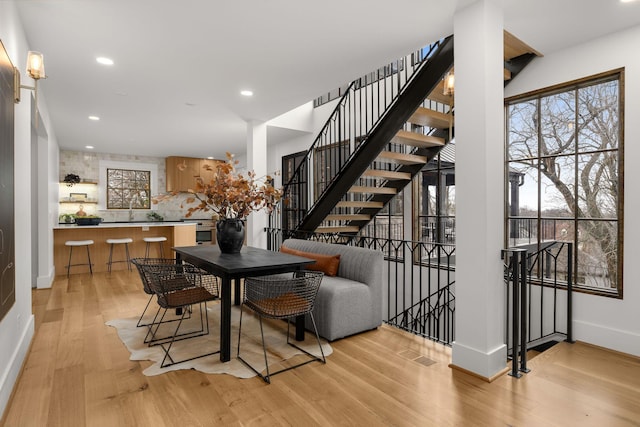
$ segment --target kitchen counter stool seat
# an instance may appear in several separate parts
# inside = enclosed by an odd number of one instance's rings
[[[145,258],[149,258],[150,246],[151,243],[159,243],[159,258],[164,258],[164,255],[163,242],[167,241],[167,238],[163,236],[159,236],[157,237],[144,237],[143,240],[146,244],[145,254]]]
[[[67,277],[69,277],[71,267],[74,266],[88,265],[92,275],[92,264],[91,262],[89,246],[94,244],[94,240],[69,240],[65,242],[65,245],[69,247],[69,258],[67,268]],[[86,246],[87,257],[88,263],[71,264],[72,256],[72,252],[74,247],[79,247],[82,246]]]
[[[131,260],[130,258],[128,244],[133,242],[133,238],[114,238],[110,239],[106,239],[106,243],[110,245],[109,261],[107,261],[109,274],[111,272],[112,264],[118,262],[126,262],[129,270],[131,271]],[[126,259],[122,260],[113,260],[113,255],[114,245],[124,244],[125,250]]]

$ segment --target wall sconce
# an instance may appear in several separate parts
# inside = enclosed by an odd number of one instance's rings
[[[36,103],[37,105],[37,90],[38,80],[47,78],[46,77],[44,66],[44,62],[42,53],[35,51],[28,51],[26,71],[29,76],[34,80],[34,86],[21,85],[20,80],[20,75],[19,70],[15,67],[14,78],[14,99],[15,103],[19,103],[21,98],[20,93],[21,88],[33,90],[35,94]]]
[[[454,93],[455,78],[453,70],[451,70],[445,75],[444,80],[443,94],[449,96],[453,95]]]
[[[453,137],[452,131],[453,127],[453,98],[455,87],[455,78],[453,68],[444,76],[443,89],[443,94],[446,96],[450,96],[449,101],[449,110],[448,114],[449,118],[449,141],[451,141]]]

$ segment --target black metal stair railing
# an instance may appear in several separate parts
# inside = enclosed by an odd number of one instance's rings
[[[507,285],[506,300],[506,333],[505,340],[507,344],[509,357],[512,361],[512,376],[519,377],[521,372],[528,372],[527,363],[527,351],[531,348],[562,337],[568,342],[573,342],[572,321],[573,269],[573,243],[562,241],[548,241],[537,244],[525,245],[503,250],[505,281]]]
[[[277,209],[270,219],[270,227],[282,227],[287,230],[313,230],[382,150],[453,63],[453,40],[449,37],[391,63],[352,82],[347,89],[302,161],[287,182],[283,184],[285,209]],[[409,104],[401,114],[393,109],[401,99]],[[431,66],[430,79],[416,79],[427,66]],[[409,86],[419,84],[423,86],[420,94],[410,93]],[[377,147],[372,147],[370,143],[373,138],[377,141]],[[319,201],[324,201],[322,210],[318,210]]]
[[[435,341],[449,345],[454,341],[455,300],[455,296],[452,290],[455,282],[451,282],[438,289],[411,307],[401,312],[388,320],[388,323],[397,327],[424,337],[430,338]]]
[[[381,237],[357,236],[331,233],[299,232],[295,237],[337,244],[345,244],[380,251],[384,254],[383,277],[383,298],[382,309],[383,321],[390,325],[449,346],[455,338],[455,246],[446,244],[421,242]],[[284,240],[290,237],[286,231],[278,228],[267,228],[267,249],[277,251]]]

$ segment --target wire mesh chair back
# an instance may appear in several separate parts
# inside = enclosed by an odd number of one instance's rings
[[[150,279],[143,267],[145,265],[170,265],[175,264],[175,259],[159,258],[133,258],[131,261],[136,267],[141,279],[143,286],[144,292],[149,295],[155,294],[150,284]]]
[[[174,260],[172,264],[148,263],[140,265],[146,278],[147,277],[150,289],[157,295],[159,305],[164,308],[176,308],[199,303],[205,301],[217,298],[219,294],[217,280],[215,276],[206,274],[198,268],[189,264],[176,264]]]
[[[294,272],[292,276],[288,274],[258,277],[245,279],[243,302],[241,306],[237,351],[238,359],[244,363],[266,382],[270,383],[272,376],[315,361],[327,363],[312,312],[323,275],[320,271],[300,271]],[[270,371],[262,322],[263,317],[275,319],[287,319],[287,329],[286,336],[287,344],[296,348],[308,356],[305,361],[286,367],[274,372]],[[249,363],[242,357],[240,348],[242,329],[243,307],[247,307],[258,313],[266,374]],[[289,327],[291,318],[309,314],[320,353],[320,356],[315,355],[290,341]]]
[[[252,309],[265,317],[281,319],[307,314],[313,310],[314,305],[323,274],[315,271],[302,271],[294,273],[293,277],[286,275],[265,276],[245,279],[244,294],[244,303]]]

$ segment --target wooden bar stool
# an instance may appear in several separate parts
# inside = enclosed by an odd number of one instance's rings
[[[126,262],[128,268],[131,272],[131,262],[129,253],[128,244],[134,241],[130,238],[120,238],[116,239],[107,239],[105,243],[110,244],[110,251],[108,265],[108,270],[110,274],[111,268],[113,263],[120,262]],[[126,259],[124,260],[119,260],[113,261],[113,252],[114,246],[119,244],[124,244],[125,249]]]
[[[94,244],[94,240],[70,240],[65,242],[65,245],[70,247],[69,254],[69,258],[67,268],[67,277],[69,277],[70,272],[70,268],[73,266],[88,265],[92,275],[92,264],[91,262],[89,246]],[[72,252],[74,247],[79,247],[84,245],[86,248],[88,263],[71,264],[72,256]]]
[[[151,243],[159,243],[159,258],[164,258],[163,242],[167,241],[167,238],[163,236],[160,236],[156,237],[144,237],[143,240],[146,244],[145,254],[145,258],[149,258],[150,246]]]

